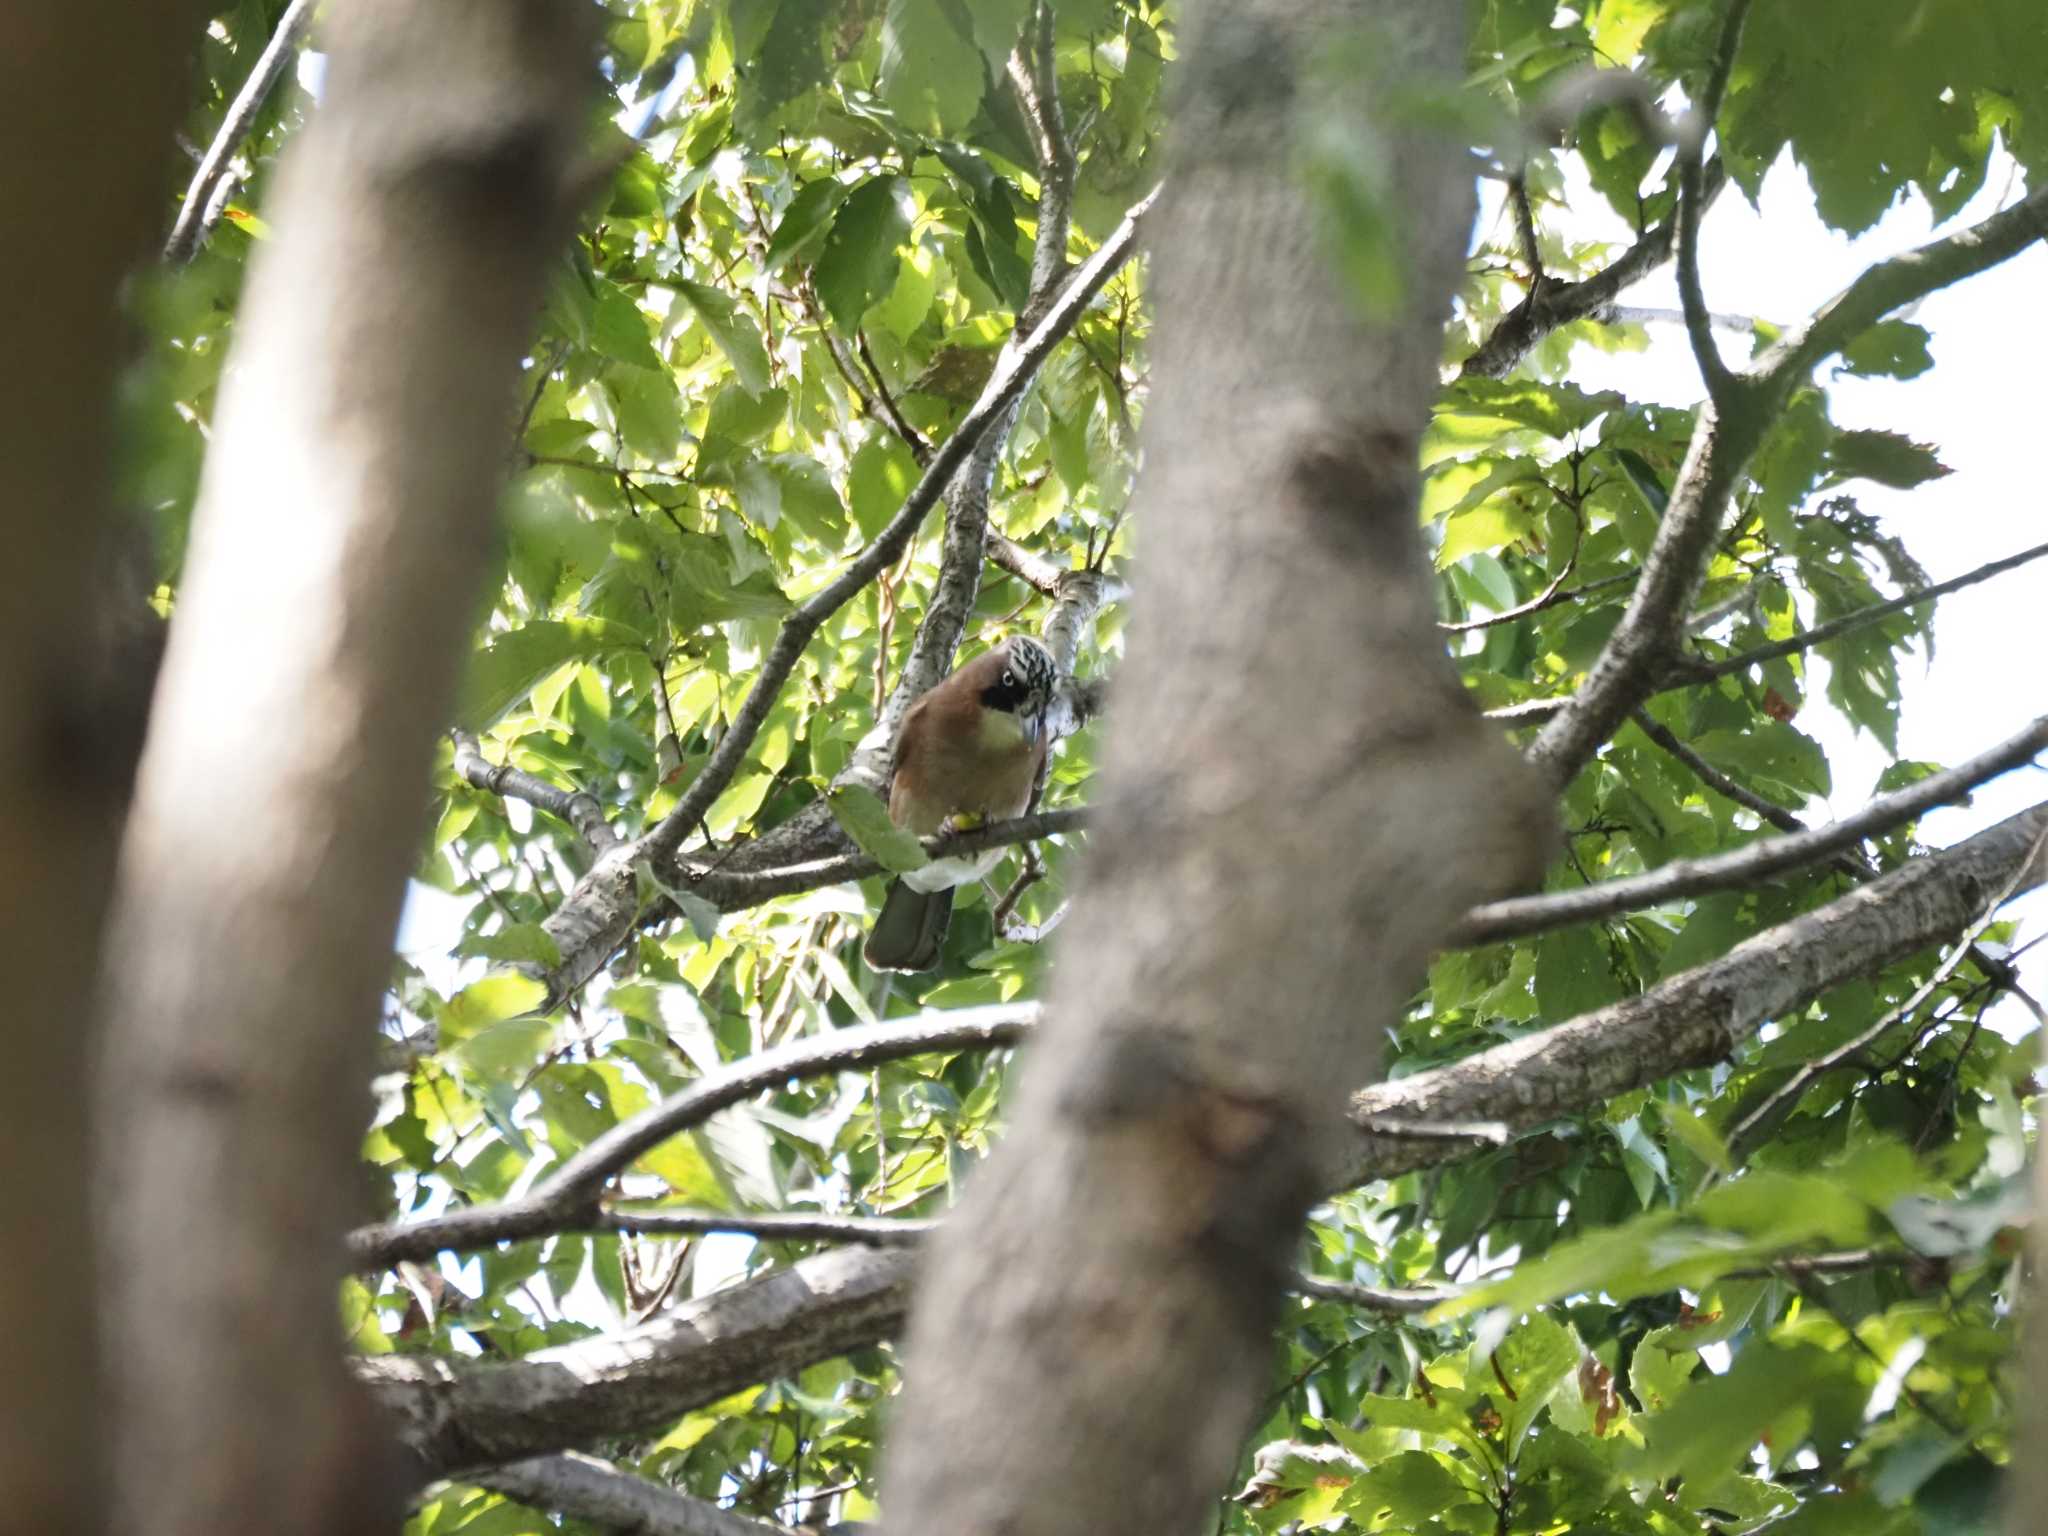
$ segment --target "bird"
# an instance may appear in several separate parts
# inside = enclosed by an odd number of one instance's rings
[[[923,838],[961,821],[1016,817],[1034,806],[1042,790],[1048,760],[1047,713],[1060,674],[1050,650],[1033,638],[1018,635],[960,666],[916,701],[906,713],[896,743],[888,804],[892,823]],[[868,966],[877,971],[923,971],[935,967],[949,923],[955,887],[982,878],[1002,859],[1003,849],[936,861],[893,880],[862,951]]]

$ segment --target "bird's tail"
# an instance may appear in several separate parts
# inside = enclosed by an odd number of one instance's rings
[[[864,957],[871,970],[922,971],[936,967],[950,920],[954,894],[951,888],[928,892],[915,890],[900,879],[892,881],[864,946]]]

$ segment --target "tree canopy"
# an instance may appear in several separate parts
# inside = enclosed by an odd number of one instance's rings
[[[1127,597],[1156,569],[1155,530],[1126,515],[1154,378],[1145,234],[1180,57],[1180,6],[1116,0],[606,0],[586,203],[526,346],[489,593],[445,592],[474,632],[459,704],[435,760],[408,945],[434,911],[461,914],[453,955],[394,959],[363,1165],[376,1194],[340,1304],[356,1371],[436,1477],[406,1526],[418,1536],[569,1530],[746,1531],[871,1519],[914,1250],[1003,1132],[1005,1073],[1036,1027],[1070,887],[1087,855],[1098,737],[1115,726]],[[1927,373],[1940,341],[1901,309],[2024,250],[2048,228],[2048,13],[2034,0],[1473,0],[1464,91],[1411,108],[1458,124],[1483,193],[1418,465],[1443,640],[1468,691],[1557,792],[1562,834],[1540,892],[1475,909],[1434,962],[1354,1108],[1351,1176],[1314,1210],[1274,1349],[1270,1394],[1217,1530],[1899,1533],[1988,1529],[2017,1435],[2015,1331],[2040,1041],[1986,1012],[2020,985],[2000,904],[2040,879],[2041,807],[1941,852],[1916,837],[1919,816],[2048,746],[2029,697],[1943,762],[1895,760],[1861,821],[1810,836],[1833,780],[1811,720],[1832,710],[1895,756],[1905,681],[1940,629],[1924,540],[1858,503],[1870,485],[1909,490],[1949,472],[1915,430],[1837,426],[1830,379]],[[161,606],[177,624],[187,527],[278,159],[323,107],[318,53],[231,113],[266,49],[288,66],[312,7],[243,0],[206,29],[186,138],[226,148],[185,194],[181,244],[135,293],[145,341],[120,393],[122,491],[153,519]],[[1044,633],[1072,677],[1040,813],[951,838],[1010,850],[987,886],[964,889],[938,971],[882,978],[858,958],[885,873],[926,859],[881,813],[889,728],[954,661],[1020,632]],[[1722,316],[1698,276],[1717,201],[1749,197],[1788,159],[1844,236],[1919,198],[1950,226],[1812,315]],[[1377,146],[1305,123],[1293,150],[1347,292],[1368,313],[1405,303],[1394,173]],[[1682,410],[1573,382],[1588,353],[1642,347],[1649,326],[1683,331],[1700,359],[1700,405]],[[1631,309],[1629,286],[1674,262],[1684,312]],[[1629,242],[1588,236],[1587,198],[1626,223]],[[1332,947],[1351,943],[1339,914],[1305,910]],[[1174,1416],[1133,1379],[1129,1414]]]

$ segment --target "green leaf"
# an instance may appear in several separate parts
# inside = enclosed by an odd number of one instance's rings
[[[663,365],[651,342],[649,318],[625,291],[610,283],[600,283],[592,324],[592,345],[605,355],[633,367],[658,369]]]
[[[1952,471],[1940,462],[1932,445],[1916,442],[1899,434],[1873,430],[1838,431],[1827,449],[1826,466],[1830,484],[1860,478],[1899,489],[1911,489],[1922,483],[1949,475]]]
[[[799,189],[788,205],[771,238],[763,264],[764,274],[772,276],[793,260],[806,260],[821,248],[835,213],[846,197],[847,187],[832,178],[808,182]]]
[[[759,330],[752,318],[741,312],[735,299],[719,289],[693,282],[677,281],[674,291],[688,303],[704,328],[727,359],[742,387],[752,394],[760,394],[769,384],[769,363]]]
[[[826,799],[836,821],[861,849],[891,873],[906,873],[923,867],[931,861],[915,836],[892,823],[886,805],[871,792],[854,785],[838,785],[829,790]]]
[[[1929,332],[1919,325],[1900,320],[1888,320],[1875,325],[1852,341],[1842,352],[1841,371],[1859,376],[1910,379],[1928,371],[1933,366]]]
[[[918,482],[921,473],[907,447],[894,434],[878,431],[867,439],[855,453],[849,473],[848,498],[853,519],[865,539],[873,540],[896,514]]]
[[[469,984],[438,1011],[436,1021],[439,1042],[444,1049],[463,1043],[481,1031],[499,1023],[530,1012],[546,997],[546,986],[536,978],[511,971],[499,971]]]
[[[624,650],[643,651],[647,643],[644,634],[604,619],[539,620],[495,636],[489,645],[471,659],[459,718],[472,730],[484,730],[523,700],[542,680],[568,662],[601,658]]]
[[[898,176],[880,176],[867,181],[847,196],[837,211],[824,250],[813,271],[816,290],[836,326],[849,335],[858,328],[868,308],[891,290],[898,272],[898,249],[907,237],[915,209],[907,183]]]
[[[976,44],[956,28],[953,8],[938,0],[889,0],[883,19],[879,93],[906,123],[933,137],[954,137],[968,125],[980,103],[984,88],[983,60]]]

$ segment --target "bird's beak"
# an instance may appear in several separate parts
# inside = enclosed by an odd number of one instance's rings
[[[1044,734],[1046,723],[1046,716],[1043,710],[1026,713],[1021,719],[1027,744],[1035,747]]]

